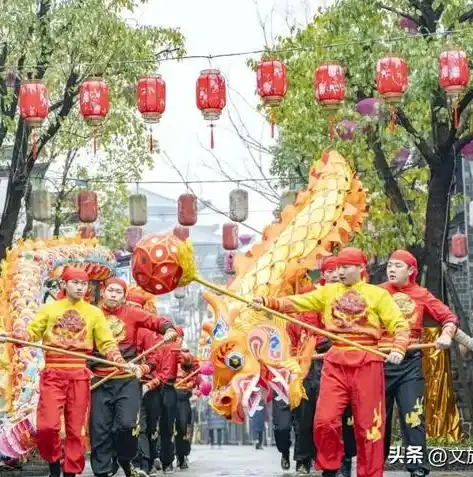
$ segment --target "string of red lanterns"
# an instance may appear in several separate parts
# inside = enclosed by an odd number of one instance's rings
[[[454,113],[454,124],[458,124],[457,105],[460,98],[468,84],[470,73],[467,55],[463,50],[449,48],[439,55],[439,84],[446,94]],[[212,149],[214,146],[214,122],[219,119],[226,105],[226,81],[218,69],[206,69],[201,72],[196,82],[196,105],[205,120],[210,122],[211,134],[210,139]],[[263,104],[271,109],[271,132],[274,137],[275,109],[284,101],[288,88],[288,74],[286,65],[281,60],[265,59],[260,62],[256,69],[257,92]],[[395,106],[401,99],[408,87],[408,64],[401,56],[390,55],[382,58],[377,62],[376,71],[377,90],[391,109],[391,127],[395,124]],[[326,110],[330,112],[330,137],[333,138],[333,116],[341,106],[345,98],[345,77],[343,67],[334,61],[319,65],[314,74],[313,87],[316,100]],[[41,127],[48,114],[48,92],[44,83],[38,80],[27,80],[21,83],[19,94],[20,113],[23,119],[33,130],[33,157],[36,158],[36,142],[35,129]],[[109,91],[105,80],[91,77],[87,79],[80,88],[80,112],[93,131],[95,152],[95,139],[97,130],[102,124],[109,112]],[[137,107],[145,122],[151,125],[159,122],[166,109],[166,84],[160,75],[142,77],[138,82],[137,95]],[[153,149],[152,131],[150,137],[150,151]]]

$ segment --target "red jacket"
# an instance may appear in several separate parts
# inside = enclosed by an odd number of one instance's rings
[[[167,329],[173,328],[171,321],[164,317],[158,316],[138,308],[126,305],[123,305],[119,307],[111,310],[103,306],[102,309],[106,317],[123,358],[127,361],[134,359],[138,354],[137,349],[138,330],[143,329],[153,330],[161,334],[165,333]],[[101,365],[92,367],[94,374],[101,377],[109,374],[115,369]],[[93,355],[101,356],[96,350]]]
[[[424,315],[428,315],[445,329],[445,327],[449,327],[452,331],[452,337],[456,330],[459,322],[457,317],[448,307],[435,297],[426,289],[414,283],[410,283],[400,288],[388,282],[379,285],[391,294],[406,318],[409,322],[410,328],[410,342],[411,344],[420,342],[423,325]],[[379,343],[380,347],[390,347],[392,338],[385,329]]]
[[[152,369],[150,373],[143,378],[147,381],[147,385],[152,389],[157,387],[160,383],[173,385],[176,381],[180,368],[187,371],[192,370],[193,363],[190,357],[181,351],[177,344],[172,343],[162,345],[146,357],[146,362]],[[161,335],[146,329],[140,329],[138,332],[137,346],[139,355],[140,354],[162,340]]]

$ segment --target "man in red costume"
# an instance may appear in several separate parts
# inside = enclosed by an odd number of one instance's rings
[[[385,440],[385,459],[389,454],[393,409],[395,400],[399,411],[400,421],[404,448],[418,449],[419,459],[412,459],[406,466],[412,477],[423,477],[429,473],[425,427],[424,402],[424,390],[425,382],[422,369],[422,351],[409,351],[401,365],[395,366],[389,363],[385,364],[387,422]],[[449,347],[457,329],[458,320],[451,310],[427,290],[416,283],[418,271],[416,257],[404,250],[398,250],[391,255],[388,262],[387,271],[388,281],[381,285],[391,294],[408,321],[410,326],[410,344],[420,343],[424,319],[427,314],[442,327],[442,332],[436,343],[437,349],[445,349]],[[381,339],[380,346],[389,350],[391,346],[391,337],[386,332]]]
[[[316,467],[323,470],[322,477],[335,477],[343,459],[342,428],[342,417],[349,404],[353,410],[357,455],[357,477],[382,477],[384,468],[383,447],[385,409],[384,362],[381,357],[335,341],[324,358],[319,398],[315,416],[314,436],[317,450]],[[323,313],[323,324],[327,330],[376,350],[383,326],[394,336],[392,350],[388,357],[389,361],[398,364],[402,361],[407,348],[409,336],[409,325],[391,296],[384,290],[365,282],[367,262],[365,254],[357,248],[345,248],[338,254],[337,263],[340,283],[328,284],[309,293],[281,298],[267,297],[254,297],[253,307],[260,310],[263,303],[270,308],[285,313],[298,313],[310,311]]]
[[[175,426],[176,431],[175,438],[176,455],[178,467],[183,470],[188,468],[188,457],[191,451],[192,417],[192,412],[190,400],[192,396],[192,390],[200,384],[200,376],[197,372],[199,368],[199,363],[196,357],[191,354],[183,337],[181,348],[181,365],[178,369],[176,382],[184,381],[181,385],[176,385],[177,399],[176,419]]]
[[[313,429],[315,410],[320,387],[320,382],[323,365],[323,359],[310,359],[309,369],[303,383],[307,396],[293,412],[294,417],[295,441],[294,459],[296,460],[296,471],[300,474],[309,474],[316,454]],[[303,373],[306,366],[307,354],[312,358],[313,352],[326,353],[332,344],[331,340],[321,335],[316,335],[294,323],[289,323],[286,329],[292,345],[292,356],[300,356],[300,362]],[[344,451],[343,463],[340,472],[342,477],[350,477],[351,473],[352,459],[356,454],[356,449],[352,425],[348,425],[352,418],[351,408],[347,408],[342,420]],[[336,256],[331,256],[324,259],[321,266],[321,277],[317,286],[322,286],[326,284],[339,282]],[[299,315],[297,319],[319,327],[323,327],[320,313],[307,312]],[[314,290],[314,285],[310,283],[301,289],[299,293],[306,293]],[[289,407],[286,406],[289,413]]]
[[[135,365],[135,375],[128,373],[121,373],[103,384],[92,392],[90,424],[91,460],[92,470],[97,477],[106,477],[117,470],[113,465],[115,455],[127,477],[135,473],[131,460],[136,456],[141,396],[141,387],[139,379],[152,369],[153,365],[147,360],[147,364]],[[125,360],[133,360],[137,355],[137,333],[140,328],[146,328],[160,333],[166,342],[174,341],[177,335],[172,323],[167,319],[125,304],[127,286],[124,281],[116,277],[111,277],[104,285],[102,308],[117,343]],[[110,367],[96,366],[92,368],[96,378],[101,379],[114,371]]]
[[[84,457],[85,451],[81,434],[85,425],[90,399],[90,372],[87,368],[86,360],[65,355],[60,352],[45,352],[45,369],[41,372],[39,398],[37,413],[37,447],[42,458],[49,463],[50,477],[60,477],[61,473],[60,461],[64,456],[63,465],[64,477],[72,477],[83,472],[85,463]],[[126,363],[122,357],[106,319],[101,310],[85,302],[84,297],[88,288],[89,278],[86,272],[79,268],[67,267],[62,276],[64,289],[63,298],[51,303],[43,305],[28,326],[26,334],[13,333],[14,337],[33,342],[42,340],[44,344],[61,349],[91,354],[94,347],[108,360],[121,364]],[[64,416],[66,439],[63,453],[60,436],[62,415]]]

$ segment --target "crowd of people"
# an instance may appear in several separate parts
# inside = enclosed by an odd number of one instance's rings
[[[400,250],[392,254],[387,265],[387,282],[379,286],[368,284],[366,255],[359,249],[347,248],[323,261],[319,283],[306,286],[293,296],[254,297],[252,307],[257,310],[266,307],[298,318],[302,322],[333,333],[331,339],[293,322],[286,327],[294,357],[309,356],[309,360],[300,359],[306,396],[295,410],[276,397],[271,404],[275,443],[281,455],[281,467],[285,471],[290,469],[291,436],[295,435],[294,458],[298,474],[309,474],[314,465],[324,477],[351,476],[352,458],[357,455],[357,477],[381,477],[390,446],[390,432],[394,401],[399,407],[404,447],[415,446],[422,449],[422,457],[406,465],[411,477],[422,477],[428,474],[425,425],[423,409],[424,390],[421,351],[412,347],[420,342],[424,315],[428,314],[437,321],[442,331],[435,344],[440,349],[449,348],[459,322],[449,308],[416,283],[417,261],[410,253]],[[171,473],[174,465],[186,470],[191,446],[193,422],[191,400],[200,380],[198,360],[187,349],[182,328],[175,327],[170,320],[145,310],[146,296],[128,289],[124,280],[114,277],[105,282],[99,307],[84,301],[89,285],[89,278],[84,270],[68,266],[62,277],[63,287],[55,302],[43,305],[24,333],[17,330],[3,335],[30,341],[40,341],[58,350],[45,352],[45,367],[41,374],[36,437],[39,454],[49,465],[50,477],[73,477],[83,472],[85,464],[84,429],[88,428],[91,467],[96,477],[112,477],[122,468],[126,477],[150,477],[160,471]],[[205,416],[211,446],[222,446],[225,421],[208,407]],[[252,425],[258,450],[262,448],[266,408],[253,415]],[[63,353],[72,352],[89,354],[92,360]],[[64,419],[65,441],[60,438],[62,415]],[[417,418],[414,423],[406,417],[415,410]]]

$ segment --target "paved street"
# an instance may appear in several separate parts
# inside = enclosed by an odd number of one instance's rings
[[[296,475],[294,470],[287,472],[281,471],[279,464],[280,457],[275,447],[265,448],[261,451],[256,451],[253,447],[247,446],[224,446],[219,450],[216,446],[213,450],[209,446],[197,445],[193,447],[190,459],[190,468],[185,471],[176,471],[174,475],[185,477],[211,477],[228,476],[233,477],[246,476],[269,477],[281,477],[285,475]],[[447,473],[439,471],[431,474],[434,477],[473,477],[473,467],[471,472],[455,472]],[[385,472],[384,477],[406,477],[409,475],[404,472]],[[320,472],[314,472],[313,476],[319,476]]]

